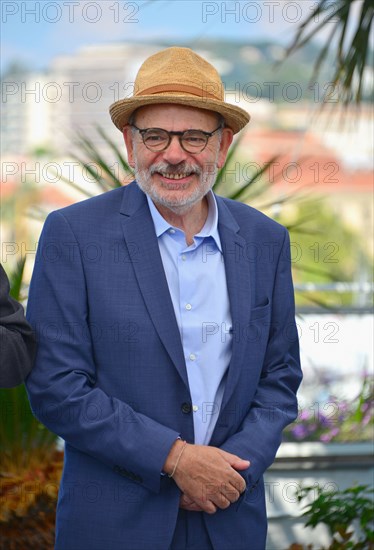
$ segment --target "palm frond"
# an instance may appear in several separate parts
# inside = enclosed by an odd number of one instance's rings
[[[239,187],[231,191],[224,193],[226,197],[232,200],[237,200],[243,202],[247,201],[250,197],[252,199],[258,195],[264,193],[268,185],[263,182],[257,190],[253,190],[254,185],[259,182],[265,173],[266,173],[276,160],[279,156],[274,156],[268,161],[250,177],[241,182],[240,183]],[[228,160],[222,170],[226,170],[227,169],[229,158]],[[273,177],[273,182],[275,179]]]
[[[110,139],[102,127],[96,125],[96,129],[99,135],[103,138],[104,142],[108,145],[113,152],[117,161],[118,161],[124,171],[129,174],[134,174],[132,169],[126,160],[125,156],[121,152],[117,145]]]
[[[71,153],[71,157],[79,162],[83,170],[86,170],[88,174],[92,177],[92,181],[96,183],[103,192],[108,191],[111,187],[111,183],[118,187],[120,184],[116,176],[102,157],[98,149],[95,145],[88,137],[81,133],[78,134],[80,150],[87,156],[88,160],[86,160],[76,153]],[[102,175],[102,171],[108,175],[114,181],[109,183],[107,181]],[[98,168],[102,169],[99,172]]]
[[[330,90],[336,91],[339,101],[345,106],[353,102],[357,105],[361,103],[363,95],[364,68],[370,64],[369,57],[372,53],[370,42],[371,27],[374,13],[374,5],[372,0],[363,0],[356,28],[350,38],[349,33],[354,15],[354,5],[358,5],[358,0],[337,0],[336,9],[332,10],[331,0],[320,0],[316,7],[300,26],[291,44],[287,49],[285,54],[286,58],[312,41],[317,34],[328,26],[332,25],[331,31],[326,40],[315,63],[312,80],[318,77],[322,64],[332,59],[333,65],[333,71]],[[330,93],[323,98],[324,104],[329,98]],[[315,21],[321,21],[316,25]]]
[[[125,157],[121,152],[118,146],[112,141],[104,130],[96,124],[95,129],[97,133],[102,139],[105,145],[114,155],[114,165],[111,166],[102,154],[99,146],[90,138],[82,132],[78,132],[74,142],[76,148],[79,153],[70,153],[70,156],[79,163],[83,175],[85,171],[89,177],[91,182],[95,184],[100,192],[104,192],[123,185],[125,177],[134,174]],[[96,195],[88,191],[75,181],[62,177],[61,179],[71,187],[82,193],[88,197]]]
[[[228,167],[230,165],[231,161],[234,157],[240,144],[241,138],[238,138],[232,145],[229,151],[224,165],[218,172],[215,183],[213,187],[213,190],[218,193],[219,193],[220,186],[221,186],[223,182],[223,178],[225,177],[227,173]]]

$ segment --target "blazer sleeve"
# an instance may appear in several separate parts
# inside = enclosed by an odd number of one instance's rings
[[[173,443],[180,436],[177,432],[136,411],[128,404],[104,392],[96,383],[96,367],[89,327],[89,310],[85,274],[78,241],[66,217],[60,212],[53,212],[46,220],[39,243],[30,289],[28,305],[28,318],[38,333],[38,350],[34,368],[26,383],[32,409],[41,422],[75,448],[99,460],[118,473],[124,472],[133,480],[156,492],[160,490],[160,475],[166,457]],[[70,332],[67,328],[84,325],[84,330]]]
[[[21,384],[31,369],[34,357],[36,344],[34,336],[30,326],[25,318],[23,307],[17,301],[10,297],[9,292],[10,291],[8,278],[2,266],[0,264],[0,335],[1,351],[0,388],[10,388]]]
[[[273,288],[272,305],[269,336],[261,374],[254,398],[245,417],[236,433],[228,438],[220,448],[238,455],[242,458],[250,460],[251,464],[248,470],[243,473],[249,488],[253,487],[272,463],[281,442],[282,430],[297,417],[298,411],[296,393],[302,378],[302,374],[300,366],[298,334],[295,319],[294,294],[291,271],[289,234],[285,229],[285,235],[282,248],[278,258]]]

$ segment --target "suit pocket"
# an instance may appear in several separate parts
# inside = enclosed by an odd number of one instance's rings
[[[259,318],[266,317],[270,312],[270,303],[269,299],[267,299],[265,304],[251,309],[250,314],[250,321],[252,321],[256,319],[261,319]]]

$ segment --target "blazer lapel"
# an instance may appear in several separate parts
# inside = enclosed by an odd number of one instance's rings
[[[170,357],[177,369],[186,386],[188,387],[188,380],[182,344],[171,298],[164,270],[152,219],[144,193],[137,187],[136,182],[124,187],[124,193],[121,208],[123,233],[138,283],[150,316],[157,332]]]
[[[216,197],[219,210],[219,231],[222,245],[232,320],[233,330],[232,356],[228,371],[227,379],[221,409],[222,412],[235,387],[240,373],[240,367],[244,359],[245,346],[244,342],[249,321],[250,301],[251,297],[250,288],[250,269],[249,262],[246,256],[246,242],[238,233],[240,228],[233,216],[224,202],[220,197]]]

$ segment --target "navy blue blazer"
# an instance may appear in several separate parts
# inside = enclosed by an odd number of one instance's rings
[[[191,400],[182,345],[152,221],[145,195],[134,183],[52,213],[46,220],[40,241],[29,294],[28,317],[38,336],[38,350],[35,366],[26,383],[33,411],[42,423],[66,440],[65,461],[59,495],[56,531],[56,550],[166,550],[171,542],[177,517],[180,492],[174,481],[160,474],[171,445],[179,435],[190,443],[194,441],[193,421],[189,405]],[[289,237],[285,228],[248,206],[217,196],[220,236],[222,244],[233,324],[233,348],[221,410],[210,444],[251,460],[251,467],[242,473],[247,482],[247,490],[237,503],[213,515],[203,514],[215,549],[259,550],[265,547],[266,517],[263,473],[273,461],[280,442],[282,429],[297,416],[296,393],[301,377],[290,265]]]

